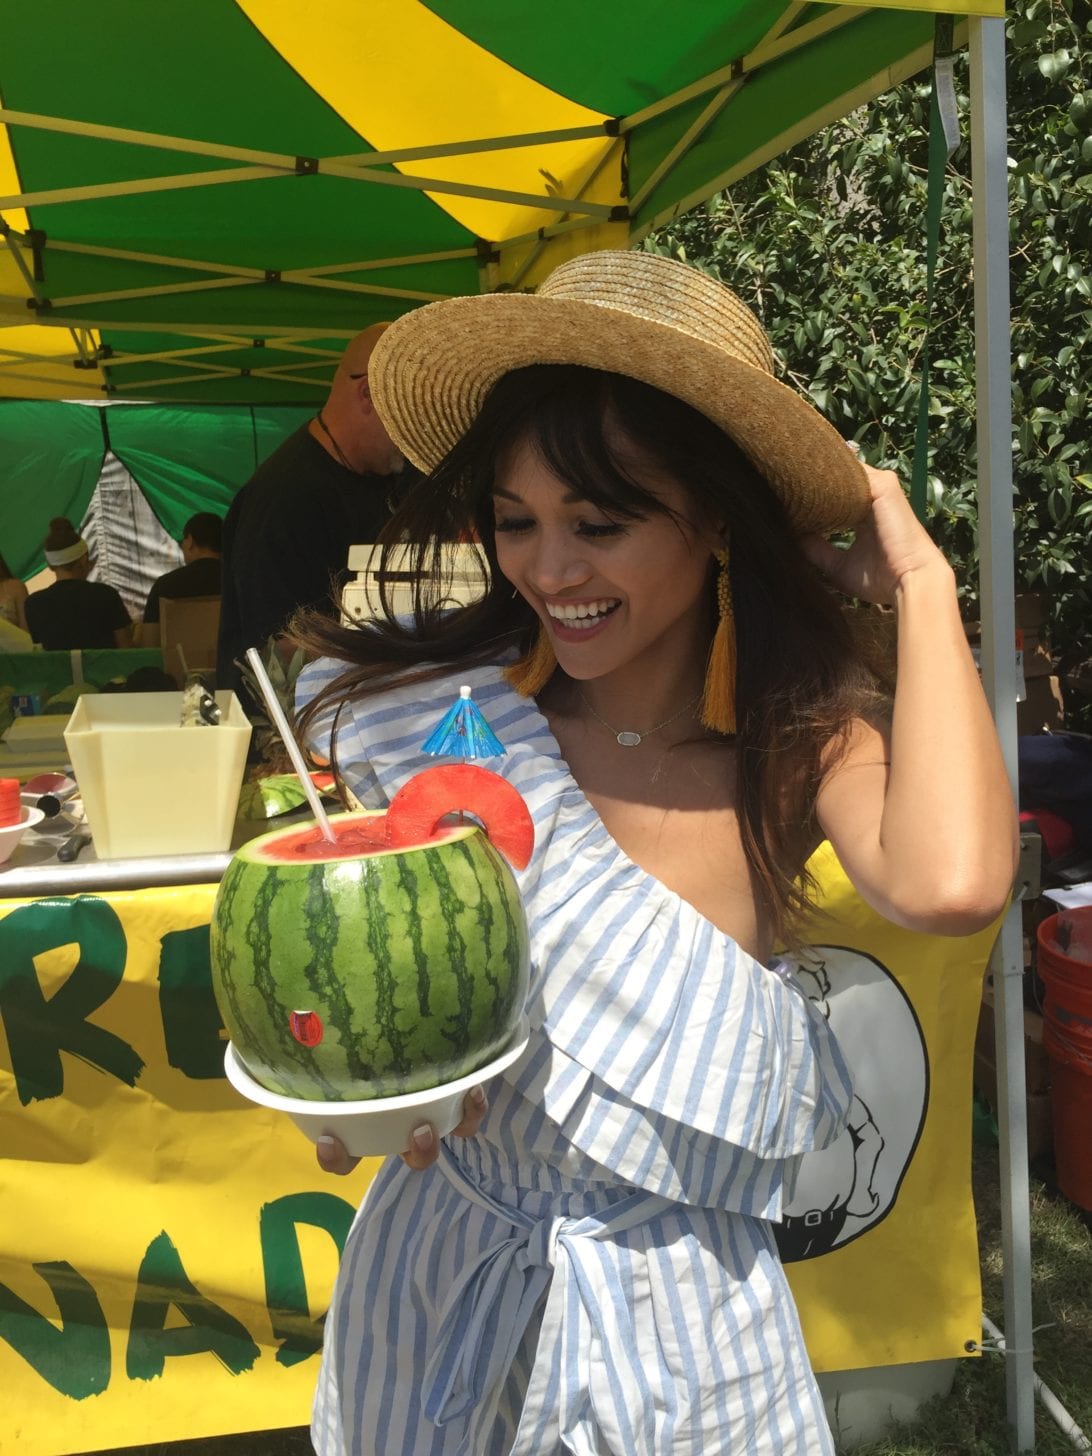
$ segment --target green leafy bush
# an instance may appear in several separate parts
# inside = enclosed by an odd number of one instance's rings
[[[822,132],[646,240],[645,248],[686,258],[723,278],[757,309],[788,376],[863,451],[868,463],[896,468],[910,480],[920,364],[926,333],[925,274],[929,86],[921,80],[902,86]],[[1092,656],[1089,532],[1092,527],[1092,443],[1088,409],[1092,386],[1092,9],[1085,0],[1017,0],[1009,6],[1008,51],[1016,589],[1044,590],[1050,599],[1052,642],[1066,665]],[[977,528],[971,198],[966,55],[955,68],[965,138],[948,164],[931,334],[929,527],[956,567],[967,616],[977,616]]]

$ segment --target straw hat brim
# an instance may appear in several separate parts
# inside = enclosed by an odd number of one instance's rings
[[[764,371],[670,324],[585,300],[499,293],[439,301],[406,314],[387,328],[373,351],[368,369],[372,400],[393,442],[417,468],[431,471],[469,429],[493,384],[507,372],[534,364],[573,364],[631,376],[684,401],[713,421],[741,447],[780,498],[796,531],[825,533],[859,525],[871,507],[867,475],[837,431],[801,396]]]

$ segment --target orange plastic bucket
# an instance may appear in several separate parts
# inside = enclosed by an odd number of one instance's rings
[[[1058,1185],[1064,1195],[1085,1210],[1092,1210],[1092,906],[1063,910],[1043,921],[1038,928],[1038,969],[1046,990],[1044,1009],[1044,1046],[1051,1063],[1055,1165]]]

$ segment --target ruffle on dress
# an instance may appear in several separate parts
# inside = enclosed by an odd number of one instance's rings
[[[498,1150],[492,1166],[488,1146],[480,1153],[481,1174],[509,1180],[514,1170],[505,1149],[515,1142],[522,1164],[529,1153],[590,1181],[612,1177],[664,1197],[768,1217],[778,1217],[785,1170],[802,1153],[825,1146],[840,1133],[852,1095],[849,1074],[826,1022],[790,977],[759,963],[687,902],[625,856],[575,782],[541,712],[507,685],[497,665],[391,691],[344,710],[338,726],[338,760],[352,790],[365,802],[379,806],[415,773],[436,763],[420,747],[465,683],[508,752],[484,763],[522,793],[534,821],[536,841],[531,863],[517,874],[530,929],[532,973],[528,1010],[533,1035],[523,1058],[503,1075],[513,1096],[491,1094],[492,1109],[483,1137]],[[301,694],[308,698],[341,669],[324,660],[301,674]]]

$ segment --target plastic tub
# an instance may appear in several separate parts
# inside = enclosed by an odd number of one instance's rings
[[[338,1137],[351,1156],[384,1156],[408,1150],[412,1132],[422,1121],[432,1122],[439,1137],[447,1136],[463,1119],[463,1098],[475,1085],[486,1084],[518,1060],[526,1050],[530,1025],[524,1016],[505,1051],[488,1064],[454,1082],[410,1094],[371,1099],[328,1103],[292,1098],[270,1091],[254,1080],[230,1041],[225,1050],[225,1073],[232,1086],[251,1102],[287,1113],[296,1126],[313,1141],[328,1135]]]
[[[230,847],[251,732],[250,724],[234,694],[223,690],[214,695],[223,715],[218,726],[180,727],[182,692],[87,694],[79,698],[63,736],[99,859],[224,851]]]
[[[1038,927],[1038,969],[1046,990],[1043,1043],[1051,1064],[1054,1152],[1058,1185],[1065,1196],[1084,1210],[1092,1210],[1092,907],[1076,907],[1050,916]]]

